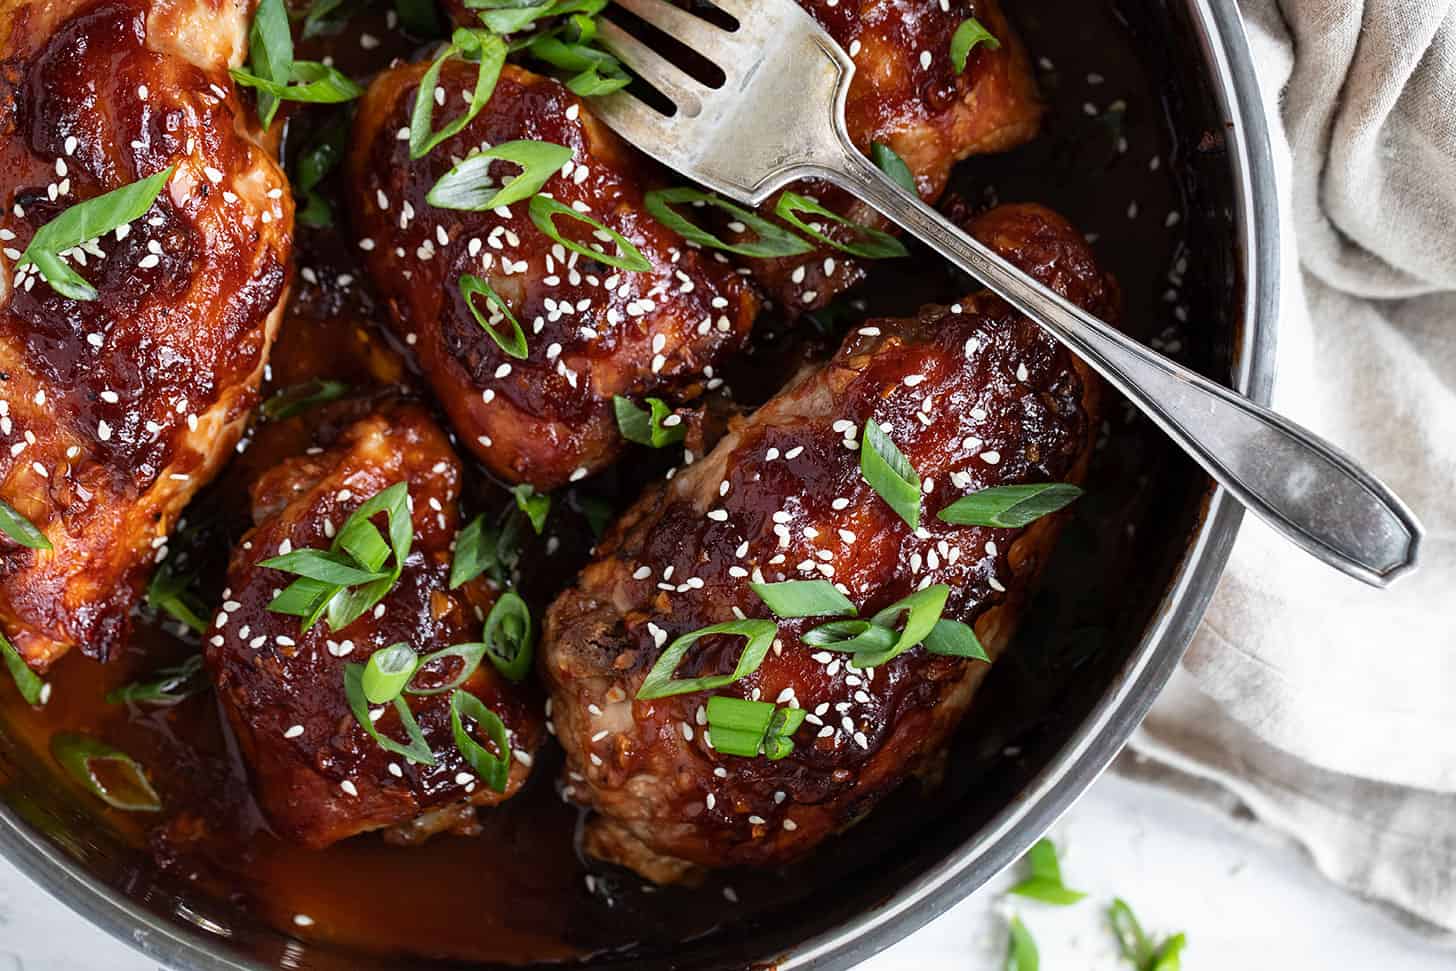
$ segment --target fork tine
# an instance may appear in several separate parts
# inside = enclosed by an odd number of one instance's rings
[[[676,148],[683,125],[678,118],[669,118],[626,91],[617,91],[606,95],[594,96],[589,99],[592,113],[625,140],[670,167],[676,168],[688,164]]]
[[[734,40],[733,34],[665,0],[614,0],[617,4],[690,48],[726,71],[734,65],[721,63],[715,55]]]
[[[709,4],[723,11],[736,19],[741,23],[751,14],[754,4],[754,0],[708,0]]]
[[[709,89],[610,20],[599,16],[597,21],[599,37],[604,46],[649,84],[675,103],[680,113],[690,117],[698,115],[702,109],[702,97],[710,93]]]

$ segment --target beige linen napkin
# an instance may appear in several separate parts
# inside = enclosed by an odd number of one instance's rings
[[[1358,893],[1387,901],[1442,929],[1456,930],[1456,0],[1241,0],[1275,141],[1286,251],[1274,407],[1343,446],[1396,489],[1427,526],[1421,570],[1385,592],[1372,591],[1300,554],[1261,524],[1247,518],[1225,576],[1174,683],[1132,742],[1135,750],[1236,792],[1258,816],[1303,842],[1322,871]]]

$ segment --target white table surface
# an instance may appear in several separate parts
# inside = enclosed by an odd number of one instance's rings
[[[1347,896],[1320,878],[1304,854],[1285,843],[1258,834],[1175,793],[1109,774],[1100,781],[1052,832],[1061,849],[1065,882],[1092,895],[1074,908],[1056,908],[1003,895],[1018,873],[1006,872],[986,888],[916,934],[863,965],[863,971],[1000,971],[1004,957],[1006,915],[1014,909],[1035,935],[1046,971],[1125,971],[1103,922],[1103,907],[1114,894],[1126,898],[1151,934],[1185,931],[1190,939],[1183,960],[1186,971],[1339,969],[1343,971],[1450,971],[1456,967],[1456,953],[1422,938],[1377,909]],[[90,926],[0,860],[0,971],[155,971],[154,964]]]

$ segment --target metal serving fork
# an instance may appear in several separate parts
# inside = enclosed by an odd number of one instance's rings
[[[714,64],[727,78],[721,89],[706,86],[606,17],[598,21],[602,43],[676,107],[670,118],[624,90],[590,100],[598,117],[641,150],[696,181],[743,204],[759,205],[788,183],[805,178],[822,178],[856,195],[981,282],[1078,354],[1154,421],[1235,498],[1311,554],[1351,576],[1381,588],[1415,567],[1422,528],[1400,498],[1339,450],[1303,428],[1135,342],[1032,279],[884,176],[849,140],[844,119],[845,99],[855,68],[848,54],[793,0],[710,0],[739,24],[731,31],[662,0],[615,0],[621,6]]]

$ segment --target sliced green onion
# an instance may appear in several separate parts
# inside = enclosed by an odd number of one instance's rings
[[[483,109],[492,95],[506,56],[506,45],[496,34],[480,29],[456,28],[450,43],[437,56],[420,81],[412,111],[409,129],[409,150],[411,159],[419,159],[441,143],[462,131]],[[467,109],[437,132],[432,131],[436,86],[445,61],[457,54],[479,62],[479,68],[475,86]]]
[[[843,620],[830,622],[806,631],[801,638],[805,645],[852,653],[882,651],[894,645],[898,636],[896,631],[876,625],[868,620]]]
[[[291,80],[294,50],[290,23],[284,0],[259,0],[249,32],[248,63],[250,75],[285,85]],[[269,128],[281,102],[277,98],[263,90],[257,96],[257,109],[262,128]],[[311,14],[309,19],[316,22],[332,10],[331,5],[316,17]],[[305,33],[306,37],[310,20],[305,21]]]
[[[871,156],[875,165],[894,182],[912,194],[918,195],[915,178],[908,166],[900,156],[889,146],[880,142],[873,142],[871,148]]]
[[[29,666],[20,653],[4,635],[0,633],[0,654],[21,696],[29,705],[39,704],[46,684]]]
[[[418,655],[408,644],[400,642],[374,652],[367,661],[361,679],[361,685],[365,698],[372,704],[383,704],[398,698],[413,676],[420,663]]]
[[[525,359],[528,355],[528,347],[525,332],[507,304],[484,279],[470,274],[463,274],[459,279],[458,285],[460,294],[478,325],[509,356],[516,359]],[[482,293],[498,311],[488,320],[484,317],[471,298]],[[502,319],[509,327],[509,332],[504,334],[496,327]]]
[[[952,37],[950,44],[950,56],[957,75],[963,73],[966,67],[969,54],[974,47],[983,43],[989,50],[996,50],[1001,46],[999,40],[993,35],[973,16],[964,20],[957,28]]]
[[[343,554],[314,549],[298,549],[285,555],[262,561],[257,566],[274,569],[317,580],[324,583],[346,586],[368,583],[383,577],[383,573],[359,569],[352,557]]]
[[[85,734],[63,731],[52,737],[50,746],[53,757],[79,783],[113,808],[127,811],[156,812],[162,810],[162,803],[141,765],[123,751]]]
[[[1051,840],[1042,837],[1026,855],[1031,868],[1031,876],[1009,889],[1011,893],[1059,906],[1071,905],[1083,899],[1087,894],[1066,887],[1063,881],[1055,847]]]
[[[783,618],[793,618],[819,616],[852,616],[858,612],[853,603],[831,583],[825,580],[790,580],[774,583],[750,583],[751,588],[776,616]]]
[[[1034,940],[1019,917],[1013,915],[1010,922],[1010,931],[1005,971],[1039,971],[1039,954]]]
[[[263,417],[268,420],[282,420],[299,415],[315,407],[344,398],[352,392],[352,386],[342,381],[313,379],[280,390],[263,404],[260,410]]]
[[[962,657],[985,661],[990,661],[973,628],[961,622],[948,619],[938,620],[923,642],[928,653],[949,656]]]
[[[55,291],[73,300],[88,301],[98,298],[97,290],[61,258],[60,254],[114,230],[142,216],[149,210],[175,170],[175,164],[148,177],[68,207],[38,230],[15,264],[18,271],[28,265],[35,266]]]
[[[945,522],[960,525],[974,525],[1007,528],[1018,528],[1065,507],[1083,494],[1083,489],[1068,483],[1037,483],[990,487],[963,497],[940,511],[937,518]]]
[[[777,633],[777,626],[769,620],[734,620],[713,625],[679,636],[668,646],[648,673],[636,695],[637,699],[646,700],[693,692],[709,690],[734,682],[753,673],[759,668]],[[745,637],[747,642],[732,673],[675,680],[674,672],[691,646],[702,638],[713,635],[732,635]]]
[[[630,84],[631,79],[620,66],[620,62],[616,62],[616,71],[595,65],[568,79],[566,83],[569,90],[581,97],[599,96],[619,90]]]
[[[44,533],[9,504],[0,499],[0,531],[18,544],[27,548],[39,550],[52,550],[53,546]]]
[[[1181,933],[1172,935],[1156,946],[1145,933],[1130,907],[1122,898],[1115,898],[1108,910],[1108,920],[1119,945],[1122,956],[1139,971],[1179,971],[1181,964],[1181,953],[1186,945],[1186,936]]]
[[[165,706],[174,705],[187,698],[210,689],[210,684],[203,671],[203,659],[201,655],[192,655],[176,666],[160,669],[151,680],[130,682],[107,693],[105,700],[108,704],[131,703],[139,704],[144,703]]]
[[[672,413],[671,408],[661,399],[650,397],[646,399],[647,408],[638,407],[631,399],[618,395],[613,400],[615,415],[619,429],[624,439],[657,448],[683,441],[687,429],[680,419],[673,425],[663,424]]]
[[[880,497],[914,530],[919,526],[921,487],[920,478],[909,461],[874,419],[868,419],[864,424],[860,452],[860,466],[863,477]]]
[[[876,613],[871,621],[876,627],[893,628],[902,612],[906,614],[905,623],[893,645],[882,650],[856,653],[852,659],[855,666],[861,668],[879,667],[920,643],[929,635],[940,618],[949,594],[949,586],[942,584],[935,584],[907,596]]]
[[[184,624],[196,633],[204,633],[209,626],[203,615],[208,611],[201,599],[191,588],[192,577],[182,574],[177,570],[175,557],[169,555],[155,570],[148,586],[146,601],[151,608],[162,611]]]
[[[547,196],[537,194],[530,200],[529,215],[537,229],[566,248],[609,266],[630,271],[649,271],[652,265],[633,244],[622,235],[588,216]],[[609,254],[563,236],[554,224],[555,216],[566,216],[573,220],[591,226],[597,234],[604,234],[617,248],[617,254]]]
[[[650,190],[644,198],[645,208],[660,222],[687,240],[703,246],[751,257],[770,258],[811,252],[813,246],[779,226],[738,205],[713,194],[689,187]],[[727,213],[756,235],[757,239],[748,242],[730,243],[700,228],[671,207],[685,203],[713,206]]]
[[[451,725],[456,747],[478,777],[495,792],[504,792],[508,784],[511,755],[508,736],[502,720],[474,695],[462,689],[458,689],[451,695]],[[497,746],[499,756],[490,752],[468,733],[464,724],[464,717],[473,720]]]
[[[410,694],[424,696],[446,693],[460,686],[473,675],[485,656],[487,647],[484,643],[463,643],[438,650],[420,658],[418,666],[409,684],[403,689]],[[457,657],[462,663],[457,673],[444,683],[428,688],[415,687],[413,683],[432,663]]]
[[[793,751],[792,736],[808,714],[799,708],[780,708],[770,703],[714,695],[707,703],[706,713],[712,747],[719,753],[744,757],[756,757],[761,751],[772,760],[782,759]]]
[[[344,666],[343,679],[347,703],[358,724],[381,748],[417,764],[434,765],[436,760],[408,704],[402,696],[394,698],[392,703],[410,744],[403,744],[379,732],[374,721],[370,716],[369,705],[363,687],[365,666],[357,663],[348,663]]]
[[[519,683],[525,680],[530,671],[534,644],[534,627],[529,609],[523,599],[513,591],[507,591],[497,600],[486,619],[482,636],[491,662],[501,674],[513,682]]]
[[[1181,954],[1186,944],[1186,935],[1182,933],[1177,933],[1166,939],[1158,948],[1149,967],[1148,971],[1181,971]]]
[[[535,195],[574,155],[572,148],[544,141],[517,140],[508,142],[471,154],[441,177],[426,196],[426,202],[440,208],[468,211],[485,211],[515,203]],[[492,166],[499,159],[519,165],[522,171],[502,186],[495,186],[489,174]]]
[[[455,589],[499,565],[498,550],[499,533],[487,523],[483,513],[474,518],[458,535],[453,556],[449,585],[449,589]]]
[[[334,223],[331,206],[317,190],[320,184],[342,159],[350,131],[351,114],[346,109],[334,112],[323,128],[312,138],[293,164],[292,182],[296,198],[303,202],[296,210],[297,221],[316,228],[328,227]]]
[[[543,530],[551,505],[551,498],[549,494],[536,493],[533,487],[527,483],[517,485],[511,490],[518,509],[528,517],[534,531],[539,535]]]
[[[908,255],[908,251],[900,241],[888,233],[873,227],[857,224],[833,212],[810,198],[785,190],[780,195],[775,207],[775,214],[804,234],[832,247],[857,256],[869,259],[895,258]],[[800,218],[800,212],[807,212],[851,228],[860,236],[860,240],[846,243],[832,238]]]
[[[285,564],[279,567],[301,575],[268,604],[268,611],[303,617],[302,630],[307,631],[326,611],[329,627],[338,632],[381,600],[398,579],[413,543],[413,526],[408,507],[409,500],[407,483],[401,482],[388,487],[355,509],[339,530],[329,551],[309,550],[294,551],[259,565]],[[387,545],[369,519],[382,512],[388,516],[389,541]],[[351,583],[344,577],[366,575],[372,578]],[[389,571],[381,569],[392,553],[394,563]],[[346,554],[355,561],[351,568],[342,554]],[[296,553],[312,554],[297,558]]]
[[[333,67],[314,61],[293,61],[290,70],[290,84],[255,75],[241,68],[230,69],[230,74],[238,84],[256,89],[280,101],[325,104],[341,103],[356,99],[362,95],[363,88]]]
[[[465,0],[465,8],[486,11],[480,14],[481,20],[492,30],[502,34],[514,33],[523,30],[538,20],[579,12],[591,15],[598,13],[606,6],[606,0],[548,0],[544,3],[533,0]]]

